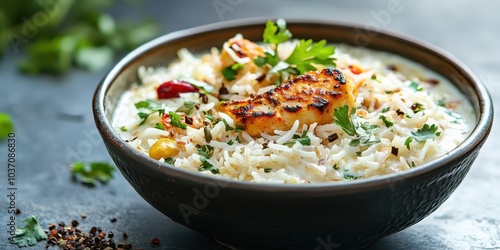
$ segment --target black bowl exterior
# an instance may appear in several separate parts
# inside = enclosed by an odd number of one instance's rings
[[[95,120],[109,153],[124,176],[144,199],[160,211],[177,222],[208,235],[229,246],[241,249],[256,249],[275,248],[286,249],[301,248],[318,249],[355,248],[368,245],[380,238],[396,232],[416,223],[438,208],[450,195],[464,178],[490,131],[493,114],[491,101],[484,87],[472,73],[452,57],[430,45],[387,32],[369,32],[357,26],[320,21],[288,20],[289,28],[296,38],[326,39],[330,42],[340,42],[387,51],[404,56],[429,67],[451,80],[470,100],[477,114],[478,123],[472,134],[460,146],[443,157],[407,172],[344,183],[334,183],[311,185],[280,185],[247,183],[212,177],[175,168],[151,159],[125,144],[113,130],[109,122],[121,93],[136,80],[136,70],[139,65],[163,65],[174,58],[178,49],[186,47],[195,52],[203,52],[214,46],[220,47],[223,42],[238,32],[251,40],[260,40],[265,20],[246,20],[221,23],[169,34],[144,45],[124,58],[106,77],[96,91],[93,104]]]

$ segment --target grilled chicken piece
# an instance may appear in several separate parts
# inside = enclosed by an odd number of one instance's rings
[[[355,105],[357,90],[350,81],[345,79],[341,71],[337,69],[324,68],[322,71],[310,72],[289,81],[271,90],[259,95],[252,96],[246,99],[229,101],[221,104],[218,110],[225,113],[234,119],[236,125],[240,126],[250,135],[255,137],[261,135],[262,133],[273,134],[275,130],[289,130],[297,119],[300,123],[309,125],[313,123],[324,124],[333,122],[334,109],[344,105],[351,107]]]

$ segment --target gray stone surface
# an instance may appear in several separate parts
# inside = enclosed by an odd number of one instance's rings
[[[26,76],[16,73],[15,62],[23,55],[12,52],[0,60],[0,111],[11,113],[16,125],[17,154],[16,205],[23,213],[15,218],[18,225],[25,216],[36,214],[44,226],[50,222],[79,220],[84,230],[97,225],[118,235],[125,231],[129,236],[129,242],[138,247],[149,249],[151,239],[158,236],[162,245],[154,249],[224,249],[208,237],[188,229],[172,221],[155,210],[138,195],[118,172],[109,185],[87,188],[72,182],[67,166],[74,161],[111,161],[95,129],[91,112],[91,98],[95,88],[105,72],[90,73],[76,70],[63,77],[37,76]],[[171,1],[148,0],[132,8],[124,6],[115,6],[111,11],[121,18],[156,18],[163,26],[164,33],[217,21],[251,17],[295,17],[318,18],[349,21],[388,29],[407,34],[443,48],[458,58],[478,74],[488,88],[495,102],[495,115],[499,115],[500,83],[499,14],[500,2],[491,0],[466,1],[462,0],[430,1],[274,1],[257,0]],[[497,152],[500,147],[499,123],[496,118],[492,132],[467,177],[450,198],[434,213],[416,225],[379,241],[369,249],[500,249],[500,157]],[[7,243],[8,218],[7,207],[6,161],[7,147],[5,142],[0,142],[0,249],[14,249],[13,245]],[[391,2],[400,4],[401,12],[380,16],[388,11]],[[224,12],[217,12],[214,3],[233,4]],[[44,245],[40,243],[32,249],[43,249]],[[82,212],[88,216],[85,220],[79,219]],[[117,222],[111,223],[110,218],[116,218]]]

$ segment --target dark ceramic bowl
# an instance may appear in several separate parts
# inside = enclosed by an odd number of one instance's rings
[[[110,122],[120,96],[137,78],[137,68],[141,65],[165,65],[177,57],[176,50],[185,47],[196,53],[208,51],[212,47],[221,47],[224,41],[241,32],[249,40],[261,41],[266,19],[254,19],[218,23],[167,34],[143,45],[129,54],[113,68],[98,87],[93,100],[93,110],[96,124],[111,156],[122,173],[139,194],[154,207],[175,221],[211,237],[223,244],[235,249],[295,248],[322,249],[345,248],[357,248],[369,245],[381,238],[404,229],[420,221],[434,211],[450,196],[466,175],[490,131],[493,118],[492,102],[485,88],[471,71],[456,59],[438,48],[411,38],[385,31],[368,31],[356,25],[328,21],[308,20],[288,20],[288,26],[295,38],[326,39],[330,42],[351,44],[394,53],[418,62],[443,75],[462,91],[472,104],[478,121],[471,135],[458,147],[444,156],[409,171],[385,176],[347,182],[304,185],[259,184],[220,179],[173,167],[150,158],[126,144],[113,129]]]

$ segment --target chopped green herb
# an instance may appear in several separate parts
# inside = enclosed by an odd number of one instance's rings
[[[445,110],[445,113],[450,116],[454,118],[456,120],[452,121],[456,123],[463,118],[462,117],[460,114],[447,110]]]
[[[284,42],[290,39],[292,36],[291,32],[286,28],[286,22],[285,20],[280,18],[276,22],[276,24],[270,20],[266,23],[266,25],[265,29],[263,33],[263,42],[265,43],[276,44],[276,45]]]
[[[165,159],[165,163],[172,165],[174,165],[174,164],[176,160],[176,159],[172,157],[168,157],[170,158]]]
[[[379,83],[381,83],[381,80],[377,79],[376,77],[372,77],[371,80],[373,80]]]
[[[273,170],[270,168],[265,168],[264,171],[265,173],[269,173]]]
[[[356,156],[360,157],[362,153],[362,152],[359,151],[355,153],[356,155]]]
[[[165,110],[165,105],[162,103],[158,103],[152,100],[148,99],[149,100],[142,101],[135,103],[135,106],[138,111],[138,115],[140,119],[141,117],[141,123],[140,121],[139,125],[143,125],[149,116],[155,113],[158,113],[160,117],[164,114]]]
[[[214,118],[213,114],[203,111],[205,112],[203,112],[205,116],[209,121],[213,123],[214,122]]]
[[[338,170],[339,170],[339,168],[336,163],[333,167],[333,169]]]
[[[184,130],[188,129],[187,128],[187,125],[181,122],[181,116],[175,112],[171,111],[169,111],[170,119],[170,124],[175,127],[178,127]]]
[[[236,138],[236,141],[239,143],[241,143],[241,140],[238,135]]]
[[[414,113],[417,113],[426,109],[424,107],[423,104],[419,103],[418,103],[414,103],[410,108],[412,109]]]
[[[44,231],[40,225],[38,221],[37,216],[33,215],[24,219],[25,227],[15,228],[15,235],[10,242],[10,243],[19,245],[17,247],[23,247],[34,246],[38,241],[47,239],[47,236]]]
[[[212,157],[213,153],[213,147],[207,144],[202,146],[198,145],[197,148],[197,150],[200,156],[208,159]]]
[[[201,171],[209,171],[213,173],[211,174],[219,174],[219,169],[217,168],[212,164],[205,158],[204,157],[200,157],[200,162],[201,160],[202,164],[199,168],[198,170]]]
[[[11,118],[9,114],[5,113],[0,113],[0,139],[4,139],[8,138],[10,133],[13,132],[14,128],[14,125]]]
[[[439,99],[437,105],[438,103],[438,106],[442,107],[446,107],[446,104],[445,99]]]
[[[225,127],[225,131],[230,131],[234,130],[234,128],[230,126],[226,120],[224,119],[222,119],[223,124],[224,122]]]
[[[417,82],[411,81],[411,83],[409,85],[410,88],[417,92],[420,91],[424,90],[423,89]]]
[[[165,130],[164,125],[161,123],[156,123],[154,127],[155,128],[162,130]]]
[[[186,113],[184,114],[188,115],[191,115],[193,111],[196,104],[195,102],[189,101],[185,101],[183,105],[176,110],[176,112]]]
[[[301,135],[294,134],[291,140],[288,141],[283,144],[284,145],[291,147],[292,146],[297,142],[304,146],[308,146],[311,145],[311,141],[309,137],[307,135],[307,130],[304,130]]]
[[[387,107],[381,110],[383,111],[380,112],[384,113],[390,110],[390,107]]]
[[[121,126],[120,129],[122,132],[126,132],[127,130],[128,129],[124,126]]]
[[[240,125],[236,125],[235,130],[235,132],[240,132],[244,130],[244,129],[245,128]]]
[[[413,137],[409,137],[405,140],[404,145],[408,148],[406,149],[410,150],[410,144],[413,140]]]
[[[343,173],[343,175],[344,179],[353,180],[358,179],[358,177],[353,175],[348,175],[350,174]]]
[[[356,135],[356,131],[355,126],[352,121],[353,116],[354,118],[356,112],[356,108],[352,108],[350,116],[349,113],[349,109],[348,105],[344,105],[334,110],[334,123],[342,128],[348,135],[352,136]]]
[[[234,142],[235,141],[231,140],[226,143],[231,146],[232,144],[233,146]]]
[[[414,161],[413,162],[412,160],[411,165],[413,168],[417,166],[416,165]]]
[[[386,94],[393,94],[395,92],[391,91],[385,91]]]
[[[381,115],[380,118],[384,123],[386,126],[386,127],[390,127],[393,126],[393,122],[389,121],[384,115]]]
[[[418,141],[421,142],[426,141],[424,140],[435,138],[439,136],[440,136],[441,132],[437,132],[438,128],[438,126],[434,124],[433,123],[430,127],[428,124],[424,124],[422,128],[417,130],[416,132],[412,131],[411,133],[413,138]]]
[[[115,169],[113,166],[105,162],[91,162],[89,168],[82,162],[77,162],[72,165],[71,169],[72,175],[78,179],[84,184],[94,186],[97,180],[98,181],[104,184],[110,181],[113,177],[112,173]]]
[[[238,71],[244,67],[244,65],[239,63],[236,63],[223,69],[222,70],[221,72],[224,77],[227,81],[231,81],[235,79],[236,79],[236,75],[238,74]]]

